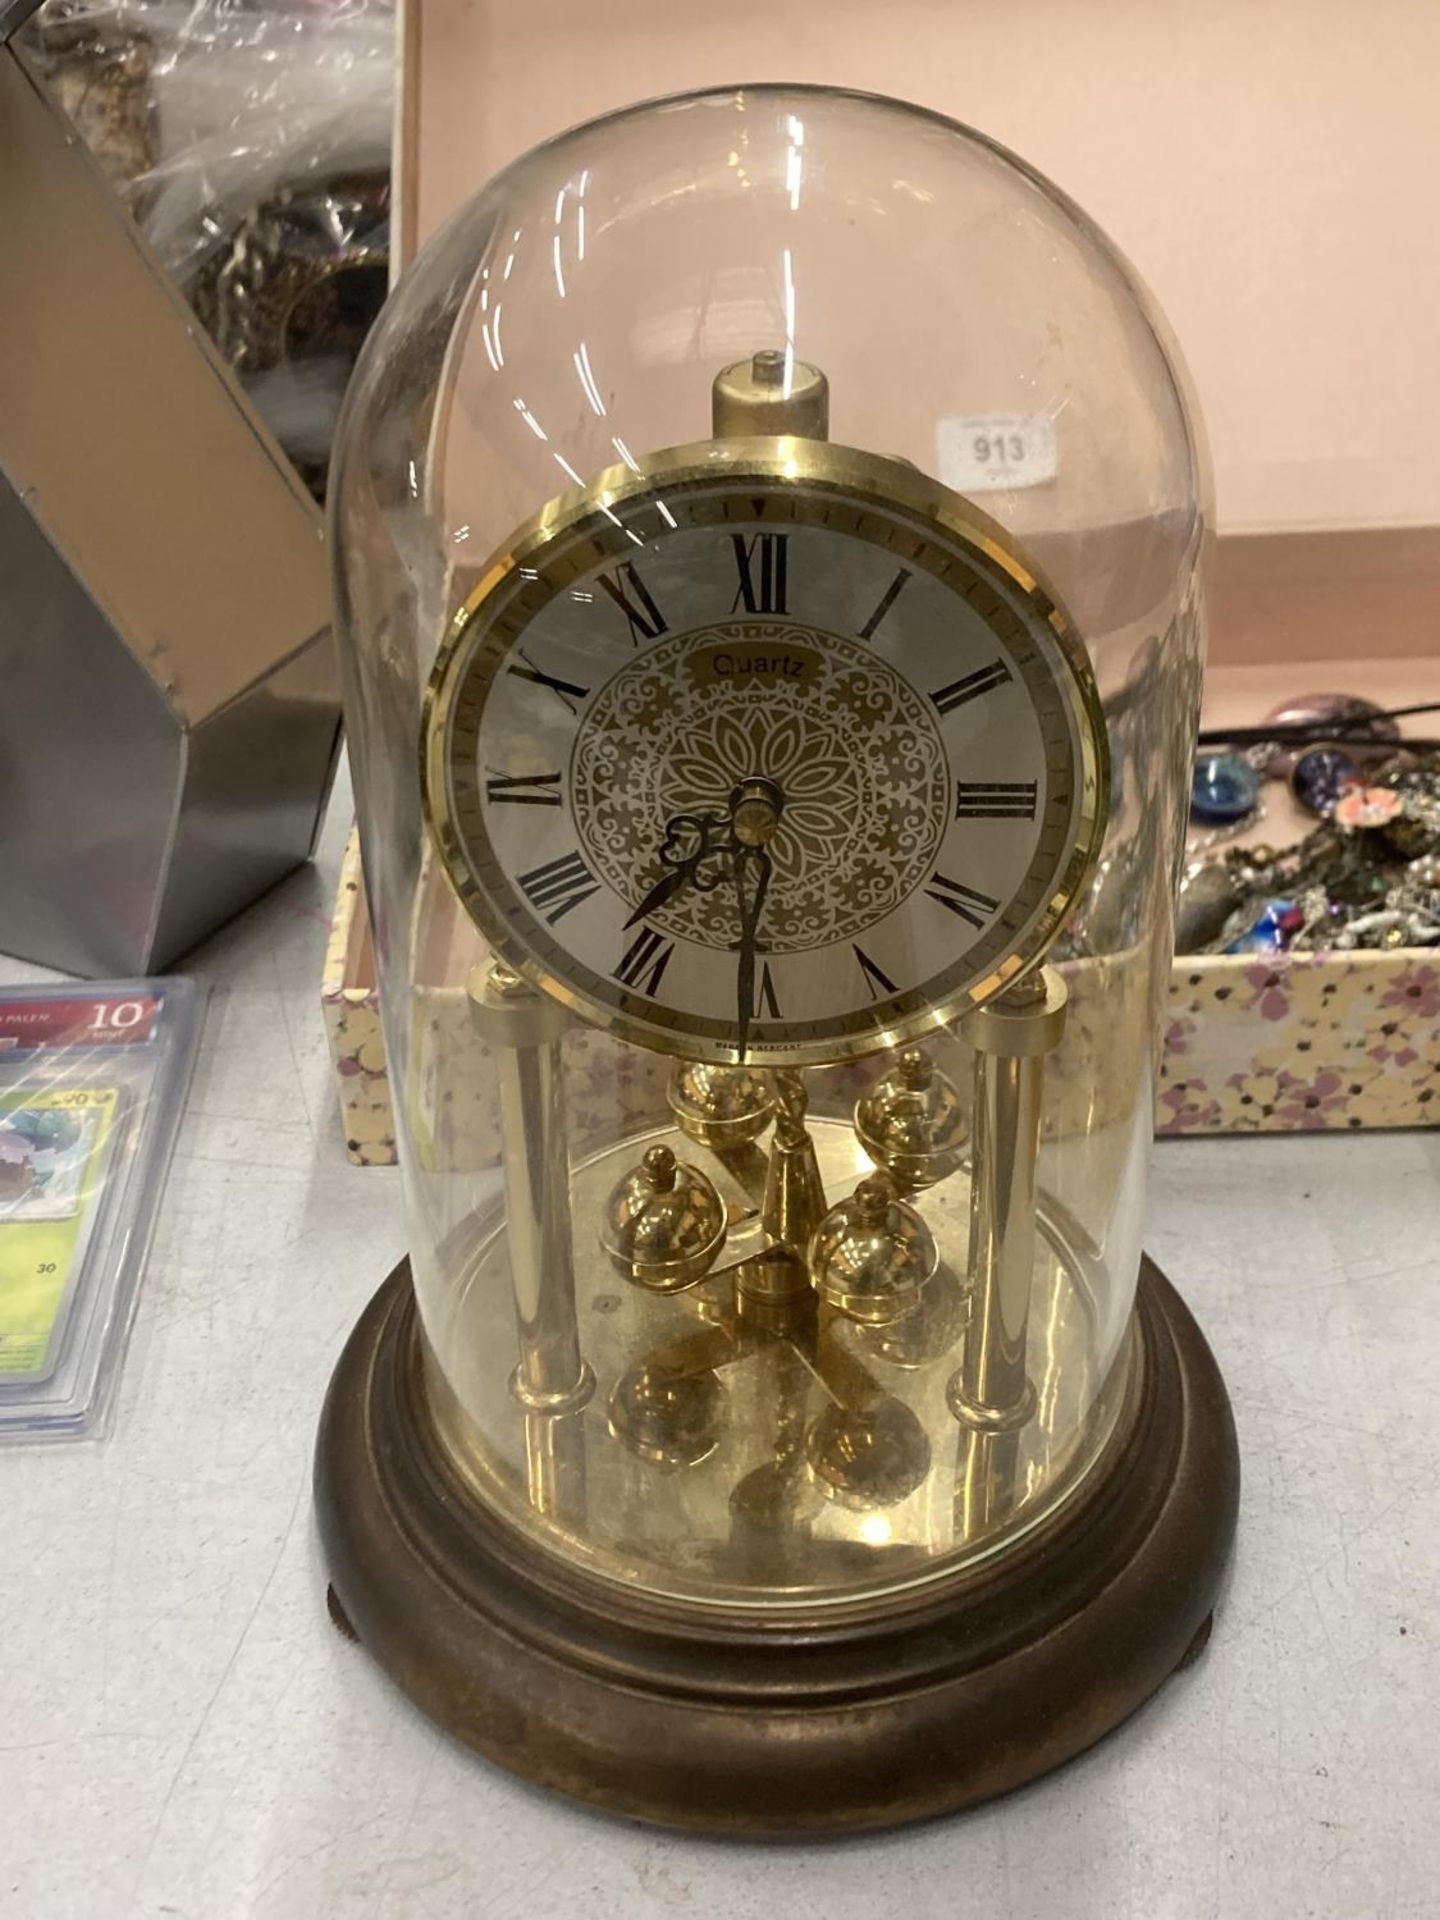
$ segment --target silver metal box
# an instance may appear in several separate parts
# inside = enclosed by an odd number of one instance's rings
[[[321,517],[73,131],[8,46],[0,45],[0,813],[0,950],[78,974],[127,976],[160,969],[309,856],[339,744],[338,680],[328,628],[329,594]]]

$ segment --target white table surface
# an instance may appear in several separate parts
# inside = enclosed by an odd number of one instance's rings
[[[212,993],[203,1043],[110,1435],[99,1444],[0,1453],[0,1914],[20,1920],[240,1920],[647,1920],[679,1915],[773,1920],[1032,1920],[1269,1920],[1434,1920],[1440,1899],[1440,1138],[1416,1135],[1171,1142],[1156,1150],[1149,1246],[1197,1311],[1227,1375],[1240,1429],[1245,1482],[1237,1557],[1209,1651],[1122,1730],[1058,1775],[980,1812],[890,1836],[808,1845],[717,1843],[667,1836],[585,1813],[509,1779],[435,1732],[328,1622],[309,1488],[313,1431],[330,1368],[354,1317],[405,1246],[397,1176],[345,1164],[318,1001],[319,971],[349,804],[341,786],[315,868],[295,875],[194,958]],[[37,978],[35,970],[0,961],[0,979]]]

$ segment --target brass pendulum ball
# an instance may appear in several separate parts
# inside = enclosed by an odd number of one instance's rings
[[[776,1113],[774,1090],[768,1075],[751,1068],[702,1063],[679,1062],[673,1067],[666,1096],[678,1127],[689,1139],[715,1152],[727,1152],[752,1143],[764,1132]]]
[[[889,1174],[901,1192],[914,1192],[939,1182],[959,1167],[970,1136],[966,1117],[956,1085],[918,1049],[910,1049],[857,1100],[854,1117],[857,1138],[875,1164]]]
[[[607,1200],[601,1232],[602,1247],[621,1276],[654,1293],[673,1293],[695,1285],[706,1276],[723,1248],[727,1234],[726,1210],[711,1180],[697,1168],[678,1161],[670,1148],[658,1143],[647,1150],[639,1166],[616,1185]]]
[[[912,1312],[921,1302],[923,1291],[938,1269],[936,1242],[917,1212],[898,1198],[892,1180],[878,1173],[862,1181],[852,1197],[839,1203],[825,1215],[809,1243],[808,1260],[812,1282],[822,1299],[838,1312],[865,1325],[886,1325]]]

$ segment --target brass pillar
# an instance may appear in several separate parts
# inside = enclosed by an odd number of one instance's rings
[[[538,1511],[554,1516],[562,1504],[583,1503],[583,1436],[575,1416],[590,1400],[596,1382],[580,1350],[569,1201],[569,1166],[563,1104],[561,1041],[567,1022],[565,1011],[497,961],[474,971],[467,985],[475,1027],[493,1050],[502,1124],[506,1198],[506,1227],[519,1356],[511,1388],[526,1409],[526,1450],[530,1499]]]
[[[1047,967],[1022,979],[972,1016],[967,1027],[976,1049],[970,1267],[973,1306],[961,1365],[949,1383],[947,1398],[952,1412],[969,1432],[961,1447],[958,1526],[967,1539],[986,1529],[1016,1498],[1020,1431],[1034,1415],[1035,1392],[1025,1366],[1036,1241],[1036,1189],[1045,1055],[1057,1047],[1063,1035],[1067,993],[1059,974]]]

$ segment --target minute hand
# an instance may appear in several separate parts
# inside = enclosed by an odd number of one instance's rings
[[[770,882],[772,862],[764,846],[741,845],[735,847],[732,868],[737,890],[740,928],[737,974],[737,1051],[742,1062],[746,1054],[755,990],[756,937]],[[753,896],[746,891],[746,869],[753,866],[756,877]]]

